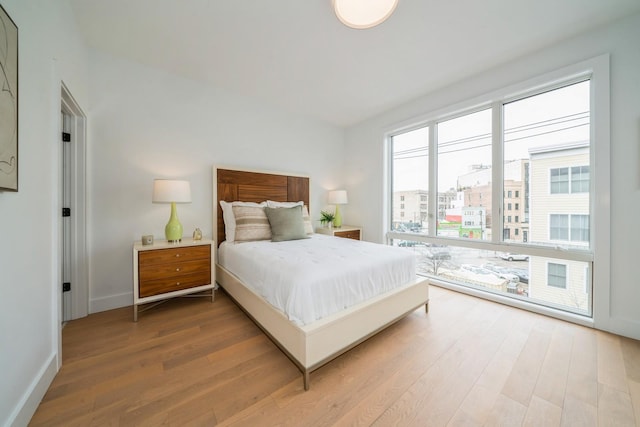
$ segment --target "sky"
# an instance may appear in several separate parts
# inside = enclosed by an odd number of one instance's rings
[[[528,149],[568,142],[589,140],[590,82],[585,81],[505,104],[503,109],[504,133],[504,160],[528,159]],[[472,164],[491,165],[491,110],[487,109],[450,120],[439,122],[437,126],[438,140],[438,191],[445,191],[456,186],[458,176],[468,173]],[[426,127],[393,136],[392,141],[394,155],[393,182],[394,191],[421,189],[428,190],[428,155],[429,133]]]

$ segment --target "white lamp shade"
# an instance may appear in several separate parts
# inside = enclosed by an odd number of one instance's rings
[[[330,191],[328,194],[328,203],[337,205],[342,204],[347,204],[348,202],[347,194],[346,190],[333,190],[335,191]]]
[[[343,24],[349,27],[357,29],[364,29],[373,27],[385,21],[394,11],[399,0],[333,0],[333,4],[336,15]]]
[[[154,203],[191,203],[191,193],[189,181],[181,180],[155,179],[154,183],[152,201]]]

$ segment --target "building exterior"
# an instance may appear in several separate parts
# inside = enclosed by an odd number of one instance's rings
[[[400,231],[411,231],[418,232],[422,231],[426,232],[428,219],[428,191],[417,189],[418,190],[397,191],[393,193],[392,212],[393,229]]]
[[[530,230],[531,243],[538,242],[545,245],[554,244],[561,247],[588,248],[590,244],[589,155],[589,142],[585,141],[530,150],[530,207],[531,223],[537,225]],[[579,311],[588,311],[590,287],[590,274],[587,263],[541,257],[532,257],[530,263],[529,297],[576,308]]]

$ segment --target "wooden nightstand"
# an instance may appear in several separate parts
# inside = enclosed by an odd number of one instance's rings
[[[143,245],[137,242],[133,247],[133,291],[134,297],[133,306],[134,321],[137,321],[139,305],[155,302],[158,303],[169,298],[186,295],[210,289],[211,293],[203,296],[210,296],[214,301],[215,269],[211,267],[215,249],[212,240],[206,240],[194,241],[190,239],[186,239],[177,244],[158,241],[151,245]],[[152,308],[155,304],[146,308]]]
[[[316,233],[336,236],[337,237],[350,238],[356,240],[362,240],[362,227],[344,225],[339,228],[334,228],[322,227],[316,229]]]

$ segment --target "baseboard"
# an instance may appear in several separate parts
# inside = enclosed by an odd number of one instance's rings
[[[34,414],[57,373],[57,358],[55,354],[52,354],[43,368],[34,379],[27,391],[23,396],[13,412],[8,419],[6,425],[17,427],[27,426]]]
[[[119,294],[90,300],[89,307],[89,313],[95,313],[123,307],[132,306],[133,302],[133,295],[131,291],[127,293]]]

